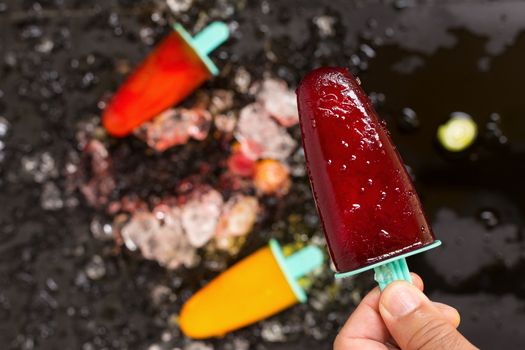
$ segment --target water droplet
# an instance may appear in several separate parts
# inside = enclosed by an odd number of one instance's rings
[[[356,155],[351,155],[351,160],[354,161],[357,159]]]
[[[347,166],[344,164],[343,164],[340,169],[342,172],[346,171],[347,170]]]
[[[413,0],[395,0],[394,3],[394,8],[398,10],[403,10],[410,7],[414,7],[416,4],[417,3]]]
[[[365,188],[363,187],[360,188],[360,192],[362,195],[365,191]]]
[[[395,190],[395,192],[400,193],[401,191],[399,187],[397,187],[393,190]]]
[[[398,123],[401,130],[407,132],[412,132],[416,130],[420,127],[420,122],[416,113],[413,109],[406,107],[408,108],[403,108],[402,112],[398,120]]]
[[[282,342],[286,340],[286,336],[283,330],[283,325],[275,321],[269,321],[262,324],[261,336],[265,341],[270,342]]]
[[[311,124],[313,128],[316,128],[316,120],[314,119],[312,119]]]
[[[140,37],[143,43],[147,45],[153,45],[155,40],[155,32],[153,28],[148,27],[144,27],[140,29],[139,34]]]
[[[6,136],[8,132],[9,128],[9,122],[4,118],[0,116],[0,138],[2,138]]]
[[[376,55],[376,53],[374,49],[368,45],[366,44],[362,44],[360,47],[361,52],[367,57],[370,58],[374,58]]]
[[[501,121],[501,115],[498,113],[491,113],[490,117],[489,117],[491,121],[498,123]]]
[[[316,25],[318,29],[319,35],[323,38],[329,37],[335,35],[336,31],[335,30],[335,26],[337,21],[336,18],[330,16],[324,15],[323,16],[315,17],[313,21],[315,25]]]
[[[62,208],[64,204],[60,190],[57,185],[52,182],[46,182],[43,187],[41,194],[41,205],[43,209],[48,210],[57,210]]]
[[[103,259],[98,255],[94,255],[91,260],[86,266],[85,270],[86,274],[90,279],[95,280],[101,279],[106,273],[106,268]]]
[[[389,232],[385,231],[387,230],[381,229],[380,231],[380,235],[384,237],[390,237],[390,236]]]
[[[332,164],[332,160],[330,159],[327,161],[328,165],[331,165]]]
[[[375,107],[378,107],[384,104],[386,97],[383,93],[377,92],[371,92],[369,95],[370,100]]]
[[[261,5],[261,12],[264,14],[269,14],[271,9],[270,4],[266,1],[262,1],[260,7]]]
[[[501,116],[497,113],[492,113],[489,118],[490,121],[485,125],[486,135],[488,139],[495,142],[500,145],[504,145],[508,143],[508,138],[503,133],[501,126]]]
[[[51,278],[48,278],[46,281],[46,285],[49,290],[53,291],[57,291],[59,288],[59,287],[55,280]]]
[[[81,86],[84,88],[87,88],[93,85],[96,81],[97,80],[95,76],[92,72],[87,72],[82,78],[81,82]]]
[[[349,147],[349,144],[347,142],[343,141],[341,141],[342,145],[347,148]]]
[[[479,214],[478,216],[480,221],[489,229],[493,228],[498,225],[500,221],[499,216],[494,210],[490,209],[483,209]]]
[[[45,54],[46,54],[51,52],[54,46],[54,42],[51,40],[47,38],[44,38],[40,43],[35,46],[35,50],[38,52]]]
[[[96,217],[91,221],[90,228],[91,232],[95,239],[102,240],[111,240],[113,237],[113,230],[112,225],[108,223],[103,221],[100,217]]]
[[[360,210],[360,204],[355,203],[353,204],[352,205],[352,206],[349,211],[351,213],[355,213],[359,208]]]
[[[367,160],[366,163],[366,165],[370,165],[371,163],[371,162]]]
[[[376,205],[376,210],[378,210],[378,211],[382,209],[382,206],[379,204]]]
[[[178,14],[185,12],[189,10],[191,6],[193,1],[187,0],[169,0],[166,2],[169,8],[173,13]]]
[[[483,56],[478,60],[477,65],[478,69],[482,72],[486,72],[490,71],[491,67],[491,57]]]
[[[387,195],[388,194],[384,191],[381,191],[380,194],[380,201],[382,201],[386,199]]]
[[[358,55],[354,54],[352,55],[351,55],[350,59],[351,63],[355,66],[359,66],[361,62],[361,60]]]
[[[416,180],[416,176],[413,170],[410,166],[406,165],[405,164],[405,168],[410,177],[413,182],[417,181]],[[396,171],[397,174],[400,174],[398,173],[400,172]]]
[[[369,187],[372,187],[373,185],[373,180],[372,179],[368,179],[367,183]]]
[[[420,228],[421,232],[425,232],[425,228],[422,224]]]

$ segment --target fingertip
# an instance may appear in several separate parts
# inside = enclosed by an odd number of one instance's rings
[[[410,274],[412,279],[412,283],[419,289],[422,291],[424,290],[424,283],[421,277],[415,273],[411,272]]]
[[[459,327],[459,326],[461,322],[461,317],[457,309],[446,304],[441,303],[437,302],[433,302],[433,305],[437,307],[450,324],[452,324],[455,328]]]
[[[365,304],[370,306],[375,309],[377,309],[377,304],[378,304],[381,292],[379,288],[380,287],[375,287],[365,295],[365,297],[361,300],[360,304]]]
[[[451,348],[458,349],[475,349],[455,328],[460,323],[459,315],[453,307],[434,305],[416,286],[403,281],[394,281],[384,290],[380,299],[379,310],[382,318],[391,335],[401,349],[447,349]]]
[[[379,313],[379,301],[381,293],[378,287],[376,287],[369,292],[361,301],[340,330],[334,344],[335,348],[347,349],[348,342],[353,339],[369,339],[381,343],[387,340],[390,335]],[[358,346],[356,349],[360,349]]]
[[[420,306],[421,304],[429,301],[427,297],[423,294],[419,288],[413,284],[400,280],[393,282],[386,287],[381,296],[379,303],[379,311],[385,318],[388,314],[393,319],[401,317],[410,313]]]

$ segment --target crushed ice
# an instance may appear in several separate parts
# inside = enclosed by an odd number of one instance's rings
[[[261,103],[252,103],[241,110],[235,134],[236,139],[241,143],[243,153],[252,159],[267,158],[283,160],[290,156],[293,151],[297,146],[297,142],[289,135],[285,128],[280,125],[272,119],[270,114]]]
[[[192,107],[175,107],[164,112],[135,131],[135,135],[159,152],[188,143],[191,139],[201,141],[209,137],[212,128],[222,134],[214,133],[213,137],[219,137],[231,143],[230,154],[225,156],[223,180],[225,192],[218,186],[190,184],[184,194],[176,195],[168,189],[165,197],[151,207],[148,199],[142,199],[135,195],[115,198],[116,183],[107,136],[100,126],[98,117],[79,124],[77,139],[81,155],[69,158],[64,171],[67,177],[65,194],[69,194],[76,185],[89,204],[105,211],[92,220],[90,227],[93,237],[99,240],[114,240],[132,251],[139,251],[144,258],[155,261],[169,269],[174,269],[182,265],[190,267],[198,261],[197,249],[213,242],[206,249],[216,249],[236,254],[253,228],[261,211],[260,196],[281,196],[287,193],[290,187],[290,163],[294,164],[295,173],[304,157],[290,157],[298,148],[298,144],[289,133],[288,128],[298,123],[295,94],[282,79],[266,78],[252,84],[250,74],[241,68],[236,71],[236,90],[256,100],[238,108],[234,100],[234,91],[218,89],[207,92],[197,92]],[[50,155],[44,154],[34,158],[25,159],[24,167],[31,173],[39,172],[38,181],[48,182],[54,178],[56,165]],[[62,194],[51,183],[46,185],[46,207],[50,209],[61,207]],[[208,263],[223,266],[224,261],[210,259]],[[103,217],[108,214],[113,216],[112,221]]]

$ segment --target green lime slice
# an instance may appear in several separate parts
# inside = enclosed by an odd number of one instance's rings
[[[477,136],[477,125],[473,119],[468,114],[460,112],[454,112],[448,122],[438,127],[437,136],[440,143],[446,150],[453,152],[459,152],[464,150],[470,146],[475,140]]]

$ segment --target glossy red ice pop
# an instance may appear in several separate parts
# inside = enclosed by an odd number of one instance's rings
[[[368,99],[357,82],[347,70],[342,68],[320,68],[309,73],[302,81],[297,91],[299,113],[309,176],[314,196],[333,262],[338,272],[337,277],[352,275],[375,267],[378,281],[383,289],[392,279],[411,279],[404,258],[438,245],[423,212],[421,204],[401,159],[393,144],[385,127],[379,120]]]
[[[181,25],[175,25],[175,30],[160,42],[154,50],[130,76],[113,97],[105,111],[102,119],[104,126],[111,135],[120,137],[125,136],[133,131],[137,127],[156,116],[163,111],[183,100],[205,81],[214,75],[218,74],[218,70],[207,55],[229,37],[228,27],[223,22],[213,22],[193,38],[187,33]]]

